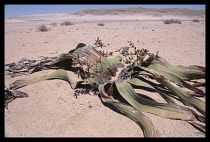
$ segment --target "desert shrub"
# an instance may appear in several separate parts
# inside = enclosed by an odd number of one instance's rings
[[[173,19],[169,20],[164,20],[164,24],[170,24],[174,23],[181,24],[181,20],[176,19]]]
[[[104,26],[104,23],[98,23],[98,26]]]
[[[165,20],[164,22],[163,20],[164,24],[169,24],[173,23],[169,20]]]
[[[201,22],[197,19],[193,19],[195,20],[191,20],[194,22]]]
[[[177,19],[172,19],[172,23],[182,24],[181,23],[181,21]]]
[[[49,29],[43,24],[38,27],[38,31],[45,32],[47,32]]]
[[[49,25],[55,26],[58,25],[54,22]]]
[[[61,26],[66,26],[73,25],[73,23],[69,21],[63,21],[65,22],[61,23]]]

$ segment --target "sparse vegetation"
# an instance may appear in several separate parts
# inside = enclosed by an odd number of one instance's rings
[[[49,30],[43,23],[42,25],[38,27],[38,31],[45,32],[47,32]]]
[[[174,23],[181,24],[182,23],[181,20],[176,19],[172,19],[170,20],[164,20],[164,24],[170,24]]]
[[[98,23],[98,26],[104,26],[104,23]]]
[[[61,26],[66,26],[73,25],[75,24],[69,21],[63,21],[65,22],[61,23]]]
[[[57,26],[57,23],[54,22],[49,25]]]
[[[195,20],[191,20],[194,22],[201,22],[197,19],[193,19]]]

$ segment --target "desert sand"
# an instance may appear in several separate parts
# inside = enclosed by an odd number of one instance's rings
[[[42,56],[53,57],[67,52],[76,47],[78,43],[84,43],[94,45],[96,39],[98,36],[107,47],[103,47],[103,51],[113,51],[121,47],[128,46],[128,41],[132,41],[137,48],[145,48],[154,53],[159,52],[159,56],[166,58],[171,64],[192,65],[205,66],[205,20],[202,16],[199,23],[191,20],[200,17],[174,17],[169,15],[165,17],[125,15],[109,16],[76,16],[70,17],[57,14],[54,14],[54,20],[52,15],[49,19],[45,18],[25,19],[5,19],[5,64],[18,61],[23,58],[32,59],[38,59]],[[77,98],[74,96],[75,90],[72,89],[67,82],[60,80],[47,80],[18,89],[26,93],[30,96],[29,97],[16,99],[10,103],[5,111],[5,137],[143,137],[142,131],[138,125],[128,118],[116,112],[116,109],[110,109],[111,106],[104,106],[99,97],[91,92],[88,94],[80,94]],[[167,119],[149,113],[145,113],[154,125],[155,132],[157,137],[205,137],[205,135],[188,123],[183,121]],[[5,74],[5,84],[21,79],[34,79],[54,72],[54,70],[45,70],[33,74],[20,76],[12,78]],[[141,94],[149,96],[159,102],[165,102],[157,93],[152,94],[142,90]],[[164,24],[162,19],[171,19],[171,18],[183,20],[181,24]],[[46,32],[41,32],[37,29],[41,24],[45,24],[50,30]],[[71,21],[75,25],[63,26],[59,25],[64,21]],[[73,79],[77,80],[77,76],[68,71]],[[98,23],[104,23],[104,26],[98,26]],[[56,26],[51,25],[56,22]],[[205,101],[205,97],[200,99]]]

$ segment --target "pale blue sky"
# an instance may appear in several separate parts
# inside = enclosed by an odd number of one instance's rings
[[[40,14],[57,13],[73,13],[81,10],[90,9],[103,9],[120,8],[141,7],[146,8],[179,8],[198,9],[205,9],[205,5],[204,4],[196,5],[130,5],[126,4],[116,5],[95,5],[75,5],[71,4],[73,5],[5,5],[5,18],[10,18],[19,16],[24,15]]]

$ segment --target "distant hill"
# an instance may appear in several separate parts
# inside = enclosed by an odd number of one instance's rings
[[[161,16],[166,15],[183,16],[205,16],[205,10],[196,9],[192,9],[174,8],[165,8],[159,9],[151,8],[153,9],[148,8],[135,7],[131,8],[126,8],[108,9],[90,9],[84,10],[74,13],[76,15],[87,15],[85,14],[92,15],[132,15],[136,14],[147,15]]]
[[[57,13],[41,14],[25,15],[12,18],[5,19],[5,22],[12,22],[17,21],[21,22],[22,21],[43,20],[60,20],[81,19],[89,19],[90,17],[93,19],[97,19],[97,18],[102,20],[105,19],[111,19],[113,20],[118,18],[119,19],[145,19],[145,17],[147,17],[146,19],[166,19],[169,17],[177,18],[182,19],[201,19],[199,20],[205,19],[205,10],[194,9],[190,9],[170,8],[157,9],[151,8],[153,9],[137,7],[132,7],[134,8],[128,8],[108,9],[88,9],[73,13]]]

